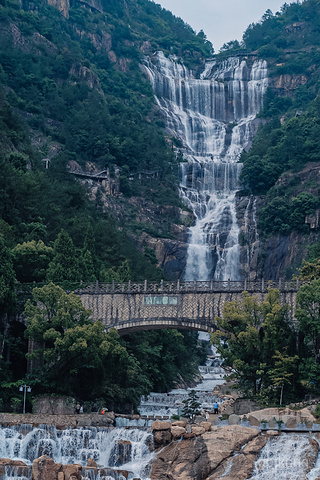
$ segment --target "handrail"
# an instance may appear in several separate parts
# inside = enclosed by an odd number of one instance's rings
[[[235,292],[241,292],[246,291],[249,293],[261,292],[266,294],[269,288],[278,289],[281,293],[286,292],[297,292],[302,284],[299,280],[289,281],[268,281],[262,280],[249,281],[245,280],[241,281],[235,281],[231,280],[223,281],[190,281],[184,282],[176,281],[170,281],[150,282],[146,280],[143,282],[135,282],[129,281],[125,283],[105,283],[97,282],[93,283],[75,282],[58,283],[64,290],[78,294],[131,294],[139,293],[160,295],[165,294],[204,293]],[[27,284],[19,284],[17,289],[19,293],[31,294],[33,287],[42,287],[45,283],[31,283]]]

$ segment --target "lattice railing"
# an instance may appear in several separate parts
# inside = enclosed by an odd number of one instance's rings
[[[66,291],[73,291],[78,294],[104,294],[108,293],[112,294],[121,293],[152,293],[154,294],[169,293],[202,292],[237,292],[248,291],[249,293],[260,292],[267,292],[268,288],[274,288],[278,289],[282,292],[291,291],[297,291],[301,285],[298,280],[287,282],[281,281],[264,281],[263,279],[255,281],[234,281],[230,280],[226,281],[209,281],[169,282],[165,281],[155,282],[150,282],[146,281],[139,283],[135,282],[117,283],[102,283],[98,282],[89,284],[83,283],[72,283],[60,284]],[[33,288],[43,286],[43,284],[37,284],[20,284],[18,290],[27,294],[30,294]]]

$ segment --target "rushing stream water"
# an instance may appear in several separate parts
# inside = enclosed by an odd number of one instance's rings
[[[119,469],[130,472],[128,476],[128,480],[135,478],[147,479],[149,474],[149,464],[154,455],[149,448],[152,443],[152,434],[142,429],[108,428],[89,427],[73,428],[61,430],[53,426],[43,425],[36,427],[29,425],[5,427],[0,429],[0,458],[7,458],[24,461],[28,466],[32,464],[33,460],[43,455],[49,455],[56,463],[69,464],[77,463],[86,466],[89,458],[93,458],[100,467],[109,467],[108,479],[126,480],[124,476],[115,471]],[[26,475],[17,477],[17,472],[13,469],[7,472],[6,479],[22,478]],[[94,476],[96,480],[100,477]]]
[[[225,372],[221,367],[219,358],[214,356],[210,356],[207,361],[206,365],[198,367],[203,380],[196,387],[185,389],[174,389],[167,393],[160,394],[158,393],[153,393],[142,399],[139,409],[140,414],[144,416],[169,418],[173,415],[180,415],[183,407],[183,401],[188,398],[188,395],[191,390],[196,390],[198,399],[201,404],[200,410],[213,412],[213,404],[216,402],[220,403],[221,399],[217,396],[212,394],[214,387],[225,382],[224,378]]]

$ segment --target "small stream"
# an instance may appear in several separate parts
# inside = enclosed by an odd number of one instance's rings
[[[180,415],[183,407],[183,401],[188,398],[188,395],[191,390],[196,390],[198,399],[201,404],[200,410],[212,412],[214,403],[221,403],[222,401],[219,396],[211,394],[216,386],[225,383],[224,377],[225,371],[220,367],[221,361],[214,348],[211,347],[211,355],[208,356],[206,364],[199,367],[199,372],[203,380],[194,387],[186,389],[174,389],[167,393],[151,393],[147,396],[142,398],[139,408],[139,412],[141,416],[153,419],[156,417],[164,419],[171,418],[172,415]],[[200,332],[199,338],[208,341],[207,334]]]

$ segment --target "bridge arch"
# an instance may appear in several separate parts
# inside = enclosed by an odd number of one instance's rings
[[[106,328],[106,331],[109,331],[112,327],[116,329],[120,335],[125,335],[144,330],[167,329],[192,330],[201,331],[209,333],[213,333],[216,329],[216,325],[213,321],[212,324],[208,323],[206,319],[194,321],[189,319],[164,318],[162,319],[135,319],[128,321],[120,322],[111,326]]]

